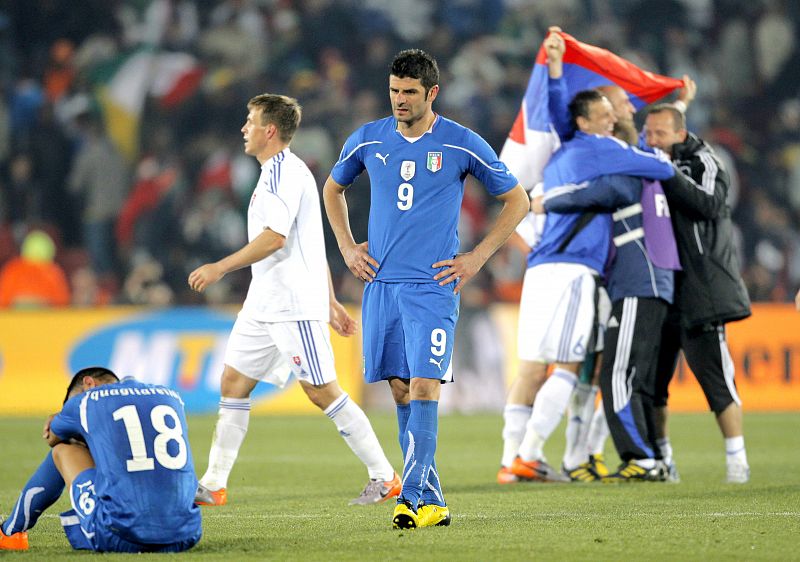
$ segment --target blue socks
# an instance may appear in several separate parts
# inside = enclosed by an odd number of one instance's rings
[[[434,460],[438,430],[438,402],[430,400],[412,400],[409,406],[398,406],[398,422],[402,432],[403,419],[406,415],[404,408],[408,408],[408,415],[404,435],[401,440],[404,456],[403,487],[400,498],[410,502],[415,509],[421,499],[430,504],[445,505]]]
[[[411,408],[410,404],[396,404],[396,408],[398,423],[398,436],[399,442],[404,459],[405,457],[408,443],[407,440],[407,429],[409,418],[411,414]]]
[[[9,517],[2,525],[2,531],[6,536],[32,528],[36,523],[39,517],[45,510],[56,502],[62,494],[65,484],[53,461],[51,451],[25,485]]]

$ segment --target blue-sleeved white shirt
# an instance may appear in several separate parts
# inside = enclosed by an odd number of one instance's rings
[[[518,181],[498,158],[493,149],[475,132],[438,115],[430,130],[414,141],[406,138],[397,131],[397,122],[392,116],[363,125],[348,138],[331,173],[333,180],[347,187],[366,169],[370,177],[371,191],[368,233],[369,253],[381,265],[375,280],[389,282],[435,283],[433,263],[454,257],[459,250],[458,223],[465,179],[468,173],[477,178],[493,196],[501,195],[516,186]]]

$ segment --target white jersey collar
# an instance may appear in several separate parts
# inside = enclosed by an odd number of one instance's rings
[[[276,162],[283,161],[287,155],[292,152],[288,146],[282,150],[266,161],[264,163],[261,167],[262,170],[266,170],[268,166],[272,166]]]
[[[440,114],[435,114],[435,118],[428,130],[421,135],[416,137],[407,137],[403,135],[399,131],[396,124],[395,132],[405,140],[410,143],[413,143],[424,137],[425,134],[431,133],[434,127],[440,118]]]

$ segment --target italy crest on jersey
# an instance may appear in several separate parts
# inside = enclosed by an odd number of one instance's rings
[[[427,157],[427,169],[433,172],[439,171],[442,167],[442,152],[428,152]]]

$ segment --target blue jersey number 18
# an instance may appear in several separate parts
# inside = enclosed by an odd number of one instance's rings
[[[172,407],[162,404],[154,407],[150,413],[150,420],[153,428],[157,433],[152,446],[155,458],[162,466],[168,469],[177,470],[183,468],[187,461],[187,448],[178,414]],[[133,458],[127,461],[127,472],[134,472],[154,470],[154,459],[147,456],[147,450],[141,421],[134,405],[127,405],[112,412],[114,421],[123,420]],[[170,455],[167,445],[173,439],[178,445],[177,455]],[[169,427],[166,422],[167,416],[173,420],[173,427]]]

